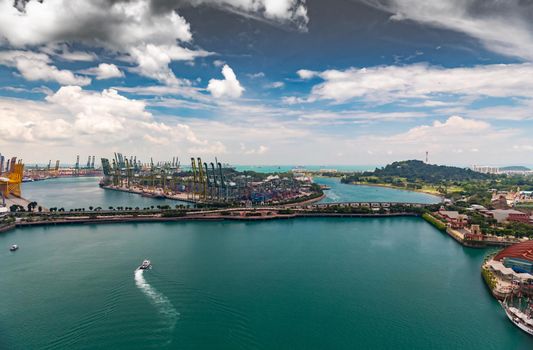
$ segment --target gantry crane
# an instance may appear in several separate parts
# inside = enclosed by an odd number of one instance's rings
[[[10,162],[8,162],[7,170],[0,178],[0,191],[3,198],[7,198],[11,195],[18,197],[22,196],[21,186],[23,175],[24,165],[20,159],[17,163],[17,158],[13,157]]]

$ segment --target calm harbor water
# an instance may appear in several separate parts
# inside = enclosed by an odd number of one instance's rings
[[[35,201],[48,208],[55,207],[63,207],[67,209],[97,207],[107,208],[111,206],[115,207],[119,206],[144,207],[168,204],[172,206],[179,204],[188,205],[186,202],[156,199],[144,197],[136,194],[101,189],[98,185],[99,177],[80,177],[78,178],[60,178],[23,184],[23,194],[25,198]],[[331,190],[326,191],[326,197],[321,202],[371,201],[391,201],[425,203],[435,203],[441,200],[437,197],[421,193],[379,187],[350,185],[340,183],[339,179],[333,178],[325,178],[315,177],[315,182],[329,186]]]
[[[189,205],[185,202],[163,199],[158,199],[143,197],[137,194],[117,191],[106,190],[99,188],[100,177],[78,177],[76,178],[59,178],[27,183],[23,183],[23,196],[29,200],[35,201],[48,208],[55,207],[68,209],[96,207],[101,207],[106,209],[110,206],[128,206],[141,208],[160,205]]]
[[[479,267],[487,251],[463,248],[419,218],[356,219],[305,219],[247,223],[237,222],[205,222],[61,226],[25,228],[0,235],[0,301],[0,349],[355,349],[533,349],[533,339],[512,325],[482,283]],[[152,270],[141,272],[133,271],[146,256],[155,264]],[[13,254],[6,249],[14,241],[22,247]]]
[[[435,196],[423,193],[388,188],[375,186],[365,186],[346,184],[341,184],[340,179],[334,178],[315,177],[314,180],[317,184],[326,185],[332,189],[325,191],[326,197],[320,202],[327,203],[337,202],[360,201],[376,202],[383,201],[417,203],[437,203],[441,201],[440,197]]]
[[[0,235],[0,301],[0,349],[326,349],[533,349],[533,339],[512,325],[486,289],[481,279],[479,269],[487,250],[466,249],[419,218],[354,219],[324,218],[261,222],[203,222],[66,226],[25,228]],[[97,187],[97,179],[79,178],[24,184],[25,196],[49,206],[79,207],[98,206],[146,206],[160,201],[120,192],[104,191]],[[381,188],[344,185],[333,179],[316,179],[320,183],[330,185],[327,201],[370,201],[389,200],[422,202],[436,199],[422,194]],[[155,268],[145,272],[134,272],[145,257],[151,258]],[[13,254],[7,248],[15,242],[21,249]]]

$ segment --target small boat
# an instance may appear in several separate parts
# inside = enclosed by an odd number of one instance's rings
[[[533,336],[533,320],[529,312],[525,313],[517,308],[510,306],[504,301],[499,301],[510,321],[523,331]]]
[[[145,259],[139,267],[140,270],[150,269],[151,267],[151,261],[147,259]]]
[[[18,245],[14,244],[12,246],[11,244],[10,251],[15,251],[19,249]]]

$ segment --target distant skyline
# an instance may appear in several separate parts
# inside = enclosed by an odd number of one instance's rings
[[[458,165],[533,165],[533,3],[519,0],[424,0],[149,0],[0,0],[0,153],[22,158],[29,163],[60,159],[62,163],[73,163],[78,153],[82,162],[90,155],[109,157],[116,151],[146,160],[198,156],[235,164],[336,165],[383,165],[396,160],[423,159],[428,150],[431,163]]]

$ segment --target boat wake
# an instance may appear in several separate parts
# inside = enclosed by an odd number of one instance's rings
[[[326,194],[326,198],[330,199],[332,201],[338,201],[340,197],[339,196],[338,194],[333,191],[329,190]]]
[[[179,314],[174,307],[168,298],[159,292],[148,283],[145,279],[143,274],[145,270],[141,269],[137,269],[134,274],[136,286],[148,297],[150,301],[156,308],[159,313],[163,318],[167,329],[170,333],[174,328],[176,323],[179,317]]]

